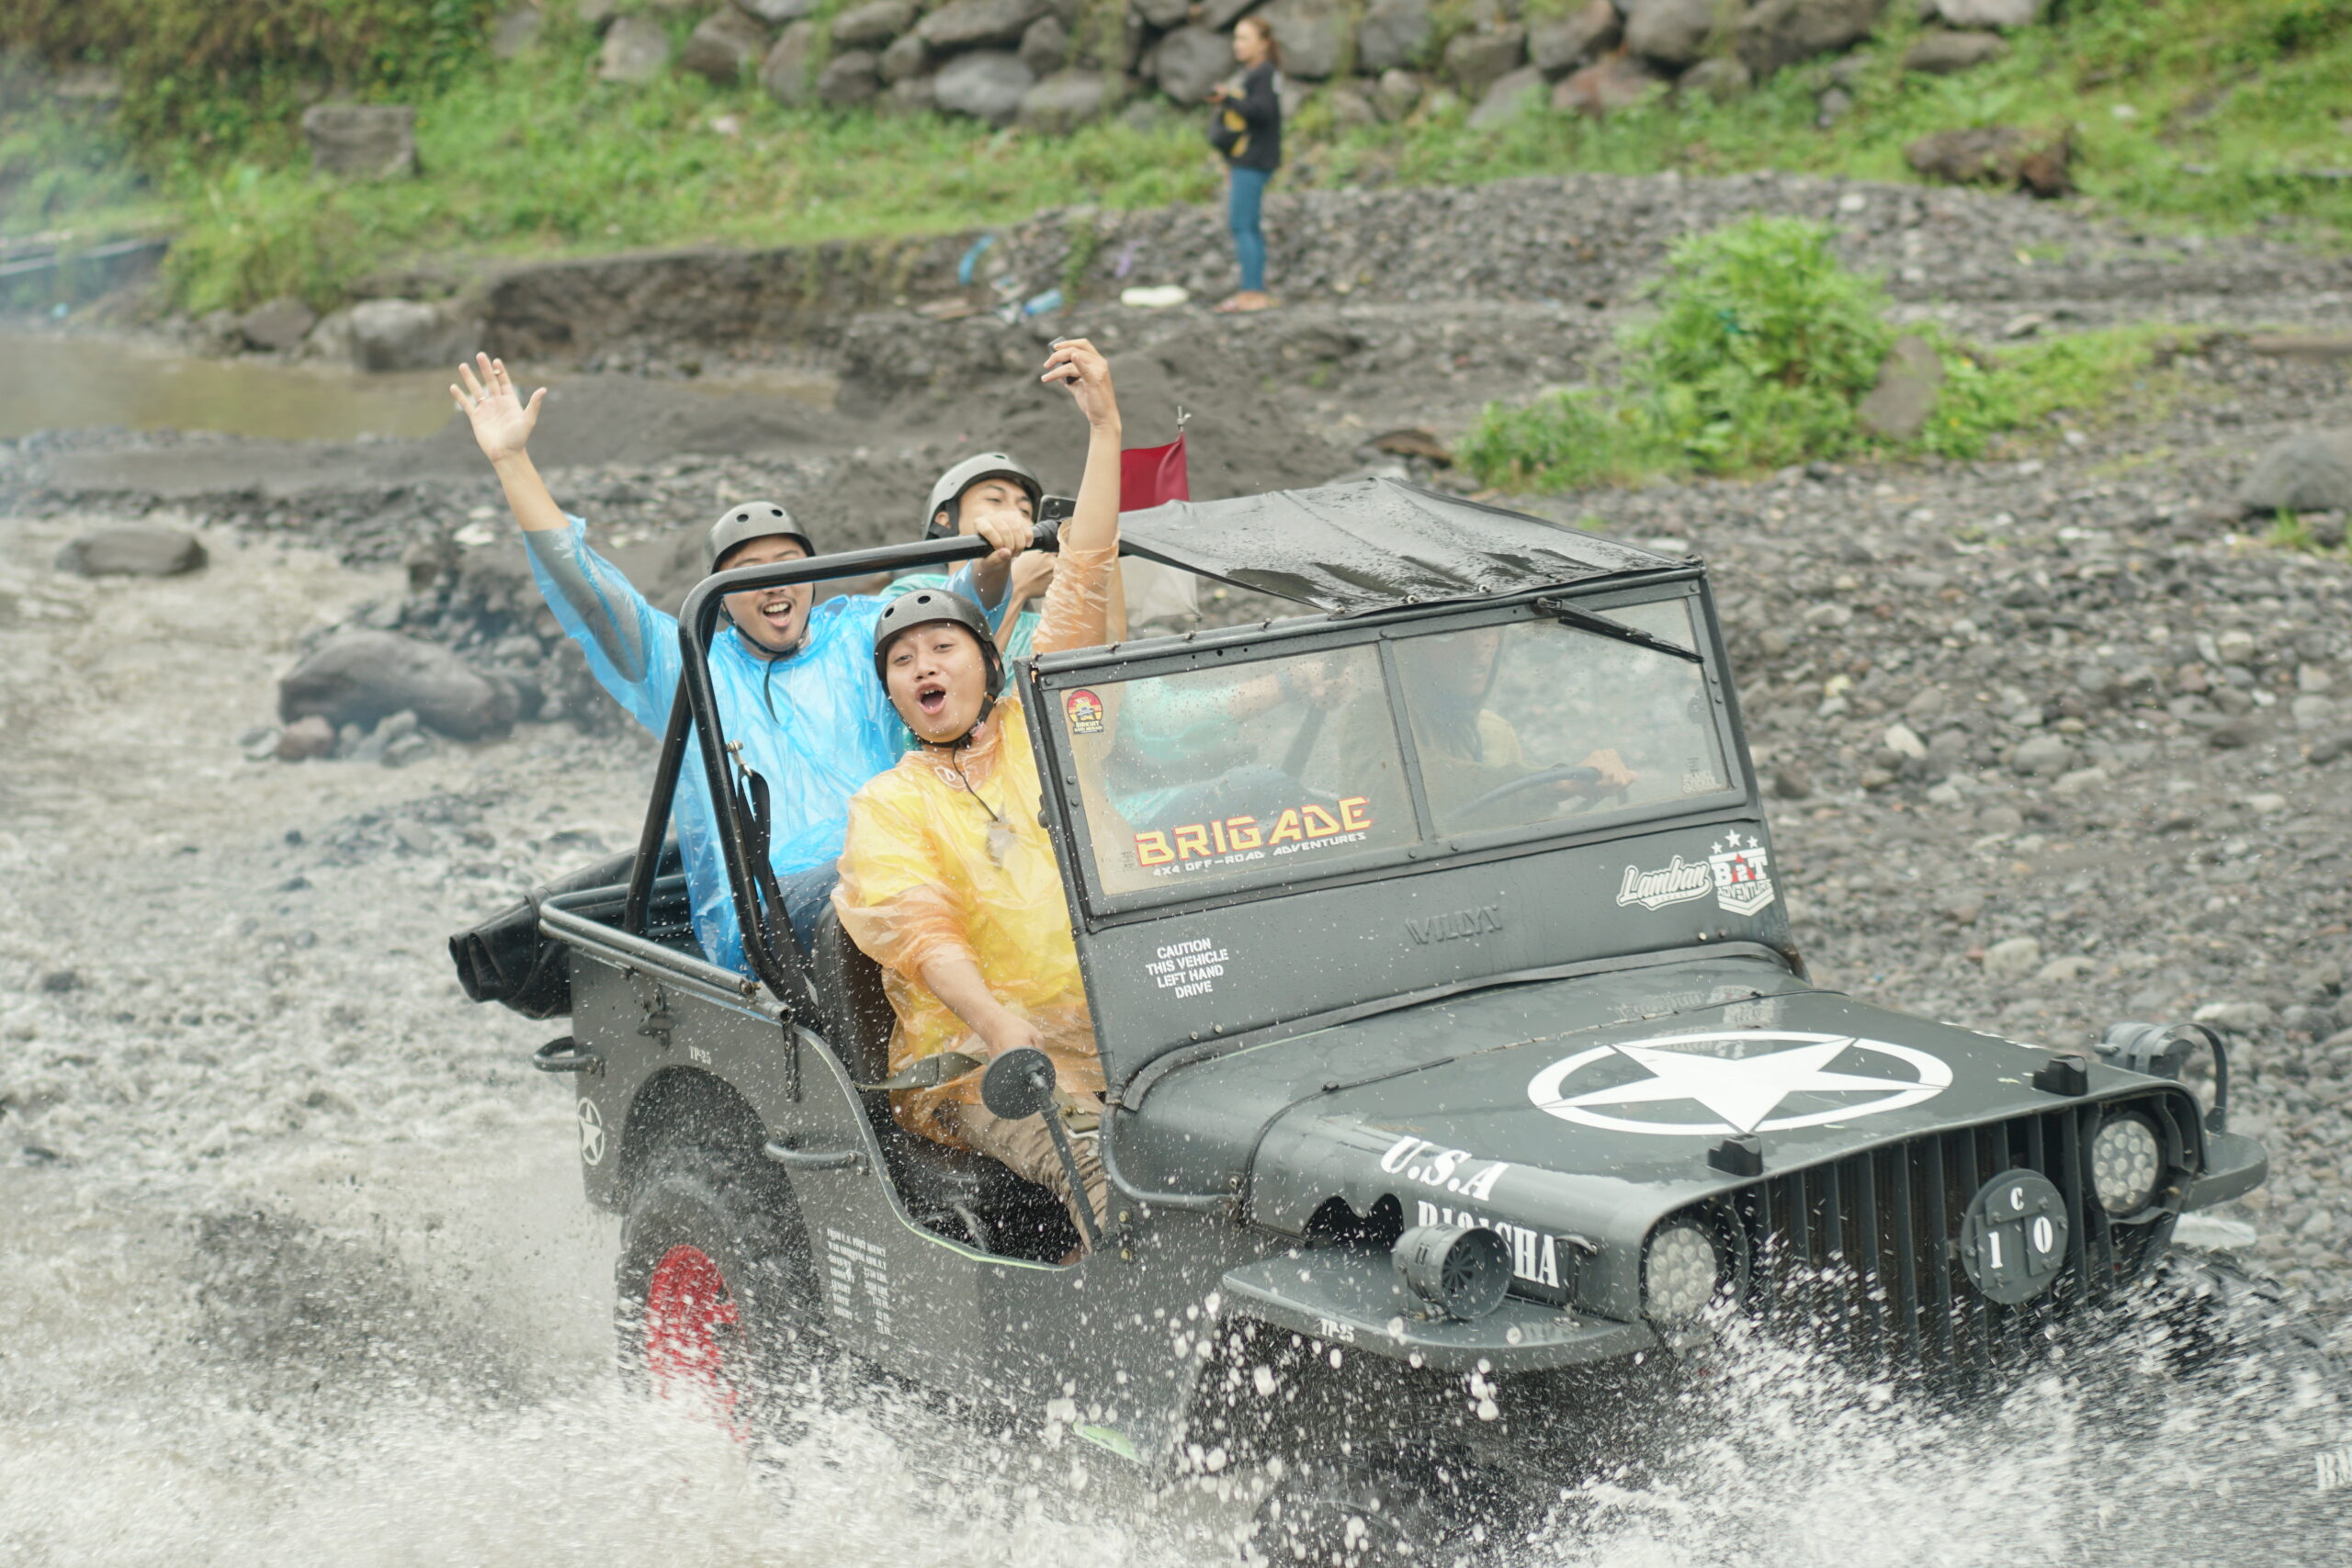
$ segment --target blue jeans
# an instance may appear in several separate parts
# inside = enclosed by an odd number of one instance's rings
[[[814,927],[829,904],[831,891],[839,880],[838,863],[831,862],[777,878],[778,891],[782,894],[788,919],[804,954],[813,951]]]
[[[1267,248],[1261,225],[1261,197],[1272,172],[1238,166],[1229,168],[1228,222],[1240,270],[1240,289],[1245,292],[1263,291]]]

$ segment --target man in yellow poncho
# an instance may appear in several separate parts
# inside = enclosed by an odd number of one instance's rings
[[[1054,852],[1040,823],[1037,768],[1017,698],[1003,694],[1003,664],[978,605],[939,588],[924,588],[893,600],[876,626],[876,665],[894,706],[922,744],[853,796],[834,906],[849,936],[881,965],[897,1021],[889,1057],[894,1077],[923,1059],[951,1050],[985,1061],[1020,1046],[1040,1047],[1054,1060],[1064,1119],[1075,1135],[1080,1178],[1098,1224],[1107,1209],[1094,1131],[1104,1087]],[[1033,648],[1041,654],[1104,641],[1112,567],[1117,553],[1121,423],[1107,365],[1090,343],[1077,339],[1056,345],[1041,379],[1069,388],[1091,431],[1084,474]],[[893,1090],[893,1113],[910,1133],[985,1154],[1054,1191],[1076,1211],[1078,1201],[1042,1121],[1004,1122],[981,1105],[977,1067],[933,1086]]]

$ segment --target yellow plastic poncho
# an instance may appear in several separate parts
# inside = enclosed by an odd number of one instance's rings
[[[950,1048],[984,1057],[986,1048],[922,980],[922,965],[940,955],[971,958],[998,1000],[1035,1022],[1056,1066],[1060,1095],[1090,1107],[1104,1087],[1054,851],[1039,821],[1040,794],[1035,761],[1019,701],[1008,694],[961,751],[924,745],[865,784],[852,799],[834,906],[850,938],[880,965],[897,1021],[889,1053],[893,1075],[922,1058]],[[1110,571],[1116,551],[1064,549],[1033,647],[1041,654],[1103,641]],[[935,1116],[944,1105],[979,1103],[977,1070],[933,1089],[894,1091],[893,1112],[911,1133],[953,1144]]]

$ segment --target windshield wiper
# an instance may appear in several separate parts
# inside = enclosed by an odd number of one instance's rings
[[[1575,608],[1565,599],[1548,596],[1533,600],[1534,607],[1567,626],[1692,662],[1704,663],[1703,656],[1698,652],[1603,616]]]

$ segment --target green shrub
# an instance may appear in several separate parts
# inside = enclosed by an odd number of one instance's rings
[[[1822,225],[1794,219],[1758,217],[1680,242],[1671,254],[1656,320],[1628,335],[1632,387],[1649,400],[1657,430],[1703,471],[1733,471],[1781,465],[1804,456],[1840,450],[1853,439],[1853,405],[1872,385],[1894,335],[1882,318],[1887,301],[1880,286],[1840,266],[1830,248],[1830,231]]]
[[[1793,220],[1756,218],[1681,243],[1672,254],[1655,318],[1627,333],[1622,391],[1580,389],[1546,394],[1522,409],[1490,403],[1459,447],[1458,457],[1483,482],[1519,490],[1630,481],[1658,472],[1741,473],[1843,455],[1864,446],[1973,458],[2010,433],[2046,431],[2062,412],[2090,417],[2136,392],[2158,408],[2178,389],[2158,363],[2186,335],[2177,328],[2144,325],[2112,328],[1978,355],[1935,328],[1922,330],[1945,366],[1945,381],[1927,427],[1909,444],[1875,442],[1857,427],[1856,408],[1874,385],[1897,333],[1883,317],[1888,301],[1879,285],[1838,265],[1824,227]]]
[[[496,0],[11,0],[0,12],[0,48],[21,49],[52,63],[99,61],[119,71],[125,89],[122,115],[134,135],[149,145],[181,137],[200,147],[240,148],[257,133],[280,130],[300,101],[326,91],[371,96],[392,90],[442,87],[486,60],[486,29]]]

